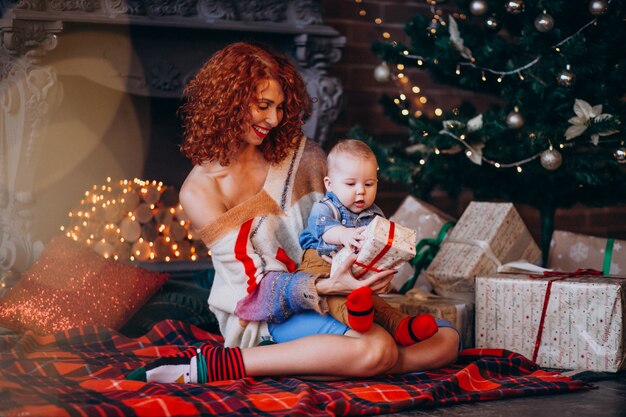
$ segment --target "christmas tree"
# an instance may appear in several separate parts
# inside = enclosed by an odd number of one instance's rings
[[[383,97],[384,112],[396,122],[407,126],[409,133],[407,142],[391,144],[369,141],[379,156],[382,177],[406,184],[416,196],[427,199],[434,187],[441,187],[453,196],[463,189],[471,189],[476,199],[509,201],[530,205],[540,210],[542,221],[542,246],[545,262],[553,229],[555,208],[568,207],[579,202],[587,205],[604,206],[626,201],[626,155],[624,128],[620,122],[626,119],[626,31],[624,10],[625,0],[464,0],[456,2],[429,0],[430,12],[426,15],[416,15],[404,26],[410,45],[388,40],[374,43],[373,50],[384,61],[374,74],[378,80],[391,76],[404,91],[397,97]],[[470,101],[450,109],[427,110],[407,81],[411,71],[428,71],[434,81],[494,97],[494,105],[479,113]]]

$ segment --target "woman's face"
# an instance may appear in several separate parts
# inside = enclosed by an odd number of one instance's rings
[[[281,121],[283,117],[283,109],[284,95],[281,86],[276,80],[271,79],[259,83],[256,93],[256,99],[252,104],[250,110],[250,125],[244,139],[249,144],[259,146],[268,135],[271,129],[275,128]]]

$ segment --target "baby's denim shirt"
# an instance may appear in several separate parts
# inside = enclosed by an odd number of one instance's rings
[[[347,227],[358,227],[365,226],[371,222],[376,215],[385,217],[380,208],[374,204],[369,208],[357,214],[352,212],[342,204],[336,196],[331,192],[327,192],[325,196],[329,198],[331,203],[338,208],[340,215],[340,219],[335,219],[332,210],[324,203],[320,202],[316,202],[313,206],[307,222],[307,228],[300,234],[299,243],[303,249],[316,248],[319,255],[331,255],[342,247],[340,245],[327,244],[322,240],[322,236],[327,230],[340,225]]]

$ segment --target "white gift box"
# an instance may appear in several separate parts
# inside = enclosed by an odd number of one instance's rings
[[[415,255],[415,243],[416,235],[414,230],[404,227],[377,215],[363,232],[364,239],[361,243],[361,248],[352,269],[354,276],[358,278],[366,278],[379,271],[390,269],[396,269],[405,262],[412,259]],[[332,272],[339,265],[343,264],[352,251],[348,248],[343,248],[334,255],[331,270]]]
[[[510,262],[524,260],[532,264],[539,264],[541,252],[512,203],[471,202],[449,235],[447,236],[437,254],[425,272],[436,293],[447,297],[460,298],[470,302],[474,302],[474,281],[476,276],[495,273],[500,266]]]
[[[476,347],[502,348],[520,353],[532,360],[544,367],[612,372],[624,369],[624,320],[626,278],[599,276],[575,277],[559,280],[552,278],[533,278],[520,274],[499,274],[491,276],[482,276],[476,278]],[[550,291],[548,287],[551,280]]]

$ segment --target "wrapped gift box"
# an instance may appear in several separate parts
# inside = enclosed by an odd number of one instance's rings
[[[428,238],[436,238],[442,228],[447,222],[456,221],[453,217],[426,203],[411,196],[407,196],[398,209],[389,219],[400,225],[415,230],[417,241]],[[391,282],[391,286],[398,292],[406,282],[414,276],[414,267],[407,262],[399,268],[397,273]],[[415,286],[429,293],[432,288],[422,273],[416,282]]]
[[[609,270],[603,272],[616,275],[626,274],[626,241],[622,240],[614,240],[609,243],[609,239],[556,230],[553,234],[550,249],[548,261],[548,267],[555,270],[564,271],[572,271],[581,268],[604,270],[603,266],[606,260],[608,264]]]
[[[506,263],[521,260],[537,265],[540,261],[541,252],[521,218],[511,203],[471,202],[425,272],[427,278],[432,285],[436,293],[447,297],[460,298],[470,302],[474,302],[474,281],[476,276],[495,273],[498,267]]]
[[[415,231],[392,222],[378,215],[363,231],[364,239],[361,243],[361,248],[352,269],[354,276],[358,278],[366,278],[379,271],[389,269],[396,269],[403,263],[412,259],[415,255],[416,236]],[[333,256],[332,268],[342,264],[351,252],[349,248],[343,248]]]
[[[624,368],[624,310],[626,278],[593,276],[569,278],[561,280],[550,278],[530,278],[526,275],[498,274],[476,278],[476,347],[506,348],[533,359],[536,340],[540,339],[535,361],[541,366],[554,368],[575,369],[585,369],[594,371],[615,372]],[[545,301],[547,302],[541,336],[539,330]],[[554,279],[547,297],[548,282]]]
[[[447,320],[452,323],[461,334],[463,344],[463,348],[474,347],[474,304],[465,302],[463,300],[441,297],[415,288],[403,295],[393,294],[381,295],[390,305],[409,315],[430,314],[436,318]]]

